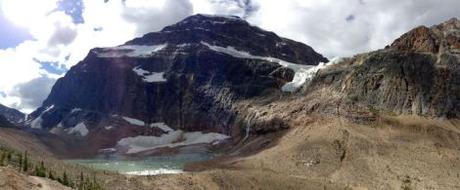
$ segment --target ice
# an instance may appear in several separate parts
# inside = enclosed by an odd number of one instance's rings
[[[231,46],[223,47],[211,45],[205,42],[200,42],[205,45],[212,50],[218,52],[233,56],[233,57],[245,59],[256,59],[261,60],[278,63],[280,65],[292,69],[295,73],[294,77],[292,81],[284,85],[281,90],[285,92],[293,92],[300,88],[306,81],[314,77],[318,70],[337,63],[340,62],[340,58],[334,58],[331,62],[327,63],[321,63],[317,66],[296,64],[276,58],[270,57],[256,56],[252,55],[248,52],[238,50]]]
[[[170,131],[166,134],[159,137],[153,136],[140,136],[124,138],[118,142],[118,146],[124,147],[128,148],[127,154],[132,154],[154,149],[159,148],[167,147],[172,148],[182,146],[192,145],[199,144],[214,144],[217,142],[221,142],[231,137],[222,134],[216,133],[189,132],[184,132],[180,130],[175,131]]]
[[[143,80],[146,82],[151,82],[149,83],[158,82],[166,82],[167,80],[168,79],[164,78],[164,72],[153,72],[148,75],[145,75]]]
[[[149,126],[158,128],[165,132],[169,132],[174,131],[174,130],[164,123],[153,123]]]
[[[34,129],[40,129],[42,128],[41,124],[43,121],[42,116],[47,112],[48,112],[54,108],[54,105],[52,105],[45,108],[45,109],[39,116],[30,122],[30,127]]]
[[[165,48],[169,44],[161,44],[159,45],[126,45],[110,48],[106,48],[102,50],[102,52],[97,53],[98,57],[110,58],[129,57],[148,57],[157,52],[160,51]]]
[[[130,175],[137,175],[144,176],[155,175],[172,174],[177,174],[184,173],[184,171],[182,170],[173,169],[169,169],[161,168],[162,169],[152,170],[134,171],[130,172],[126,172],[125,174]]]
[[[150,72],[143,69],[139,67],[135,67],[133,70],[137,75],[143,77],[143,81],[146,82],[152,83],[157,82],[166,82],[167,80],[164,76],[165,73],[163,72]]]
[[[82,109],[80,108],[75,108],[71,110],[71,115],[73,113],[82,111]]]
[[[75,135],[79,135],[83,137],[87,135],[89,132],[89,131],[84,123],[83,122],[78,124],[75,127],[71,128],[68,132],[68,134]]]
[[[124,120],[133,125],[144,126],[145,126],[145,122],[142,121],[137,119],[126,117],[122,117]]]
[[[35,119],[31,122],[30,127],[34,129],[39,129],[43,128],[41,126],[41,124],[43,120],[41,117],[41,115]]]

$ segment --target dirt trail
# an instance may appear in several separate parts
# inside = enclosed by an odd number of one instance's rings
[[[0,167],[0,189],[3,190],[60,190],[70,190],[71,188],[62,185],[55,181],[52,181],[48,179],[32,176],[28,176],[22,173],[20,173],[16,170],[12,168],[6,167]]]
[[[29,176],[30,182],[35,184],[37,185],[36,188],[38,190],[71,190],[71,188],[67,187],[64,186],[55,181],[52,181],[44,178],[33,176]]]

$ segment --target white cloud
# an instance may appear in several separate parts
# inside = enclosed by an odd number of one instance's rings
[[[246,4],[244,0],[189,0],[192,2],[195,14],[196,13],[215,14],[230,15],[234,15],[238,16],[243,17],[246,15],[245,6]]]
[[[460,6],[460,1],[456,0],[446,0],[442,1],[434,0],[407,1],[393,0],[295,0],[286,1],[272,0],[253,0],[259,9],[249,18],[250,22],[263,28],[273,31],[282,36],[303,42],[311,46],[327,57],[348,56],[358,53],[382,48],[405,32],[419,25],[433,25],[444,21],[452,17],[459,17],[460,13],[458,9]],[[354,19],[348,20],[346,18],[352,15]]]
[[[0,5],[4,14],[16,24],[26,27],[35,39],[23,43],[16,47],[0,51],[0,91],[5,93],[7,97],[0,97],[0,103],[10,106],[15,106],[23,110],[30,110],[36,108],[36,102],[42,101],[43,97],[39,97],[32,103],[28,103],[24,94],[15,92],[16,87],[28,83],[32,83],[45,77],[53,79],[60,77],[46,72],[33,58],[46,62],[56,62],[69,68],[83,59],[91,48],[115,46],[148,32],[157,31],[184,18],[189,15],[198,13],[219,14],[231,14],[247,18],[250,23],[272,31],[282,36],[306,43],[327,57],[348,56],[361,52],[382,48],[403,33],[418,25],[431,25],[439,23],[452,17],[460,17],[460,0],[422,0],[418,1],[412,0],[405,1],[393,0],[279,0],[111,0],[106,2],[102,0],[83,0],[84,8],[82,16],[85,22],[81,24],[74,24],[70,16],[61,11],[49,12],[57,7],[56,3],[62,0],[42,0],[38,1],[22,0],[0,0]],[[49,88],[43,88],[43,95],[49,92]]]
[[[82,16],[85,21],[82,25],[73,23],[71,17],[59,11],[48,14],[50,10],[55,9],[57,0],[44,0],[42,5],[38,6],[39,10],[33,10],[29,13],[25,13],[28,9],[18,10],[19,3],[14,0],[0,0],[0,5],[3,9],[6,1],[10,10],[16,10],[20,12],[10,12],[10,19],[27,28],[36,40],[27,41],[16,47],[5,50],[0,50],[0,89],[7,95],[0,98],[0,103],[28,112],[37,107],[37,103],[44,100],[43,94],[48,94],[51,89],[43,83],[36,83],[44,78],[42,77],[53,78],[59,77],[41,69],[41,65],[34,60],[45,62],[56,62],[69,68],[77,63],[85,57],[90,49],[98,47],[116,46],[151,30],[158,30],[165,26],[181,20],[192,13],[193,8],[188,0],[167,1],[163,0],[128,0],[124,3],[120,0],[106,1],[83,0],[84,8]],[[36,96],[33,103],[25,93],[17,93],[18,87],[29,84],[42,85],[41,92],[34,91],[41,96]],[[22,17],[33,16],[33,22],[17,18]],[[47,14],[42,10],[48,10]]]

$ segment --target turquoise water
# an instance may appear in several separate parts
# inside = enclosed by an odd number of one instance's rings
[[[106,159],[102,158],[91,159],[71,160],[67,160],[70,162],[79,164],[88,167],[99,170],[104,170],[117,172],[122,174],[139,175],[147,175],[170,174],[181,173],[186,163],[190,162],[194,162],[208,160],[212,157],[210,154],[196,153],[190,153],[188,154],[181,154],[170,156],[161,156],[149,157],[141,159],[135,159],[111,158]]]

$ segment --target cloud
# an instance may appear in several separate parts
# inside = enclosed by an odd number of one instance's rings
[[[193,5],[194,13],[204,13],[208,14],[227,15],[235,15],[243,18],[247,18],[252,13],[258,9],[258,5],[254,4],[252,0],[190,0]]]
[[[132,24],[136,25],[136,35],[142,35],[151,32],[160,30],[164,27],[173,23],[175,23],[185,18],[193,13],[193,6],[189,0],[175,0],[173,1],[169,0],[165,1],[159,6],[155,4],[151,3],[153,1],[137,0],[128,0],[125,4],[126,8],[122,12],[122,17]]]
[[[260,8],[249,17],[249,21],[254,24],[266,29],[271,30],[282,36],[290,38],[308,44],[323,54],[330,58],[337,56],[350,56],[357,53],[378,49],[383,47],[405,32],[419,25],[426,25],[430,26],[447,20],[452,17],[459,17],[460,13],[457,8],[460,7],[460,1],[456,0],[446,0],[442,1],[434,0],[412,1],[388,0],[324,0],[320,1],[314,0],[291,0],[287,1],[271,0],[253,0]]]
[[[56,80],[57,79],[50,78],[46,76],[42,76],[32,80],[26,83],[17,84],[10,93],[10,96],[16,97],[20,97],[21,101],[13,104],[13,108],[15,108],[28,113],[29,112],[33,111],[33,109],[39,107],[46,98],[50,91]]]
[[[33,39],[26,41],[15,47],[0,50],[0,88],[2,92],[0,103],[23,110],[31,110],[36,108],[50,89],[49,85],[65,71],[83,59],[91,48],[115,46],[149,32],[157,31],[190,15],[198,13],[236,15],[245,18],[252,24],[277,33],[281,36],[293,39],[308,44],[321,53],[330,58],[338,56],[350,56],[354,54],[382,48],[408,30],[419,25],[433,25],[454,17],[459,17],[460,0],[428,0],[418,1],[380,0],[270,0],[96,0],[41,0],[31,4],[28,0],[0,0],[0,5],[6,16],[22,26],[26,26]],[[41,92],[33,88],[42,86]],[[40,95],[34,98],[32,91]],[[5,1],[10,8],[5,9]]]

